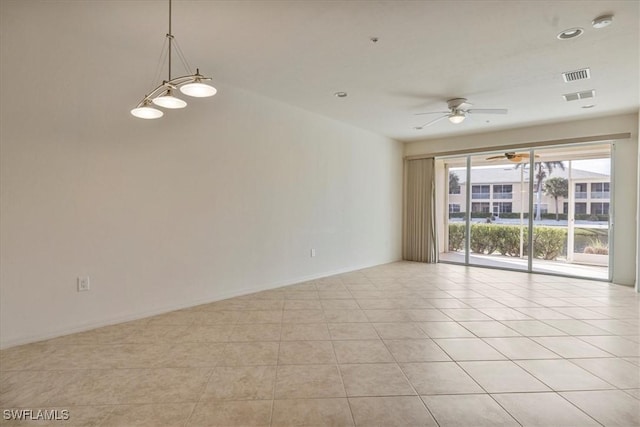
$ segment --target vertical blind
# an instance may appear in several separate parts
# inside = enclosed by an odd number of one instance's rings
[[[434,158],[425,158],[405,161],[405,182],[403,236],[403,260],[431,263],[437,262],[437,258],[435,226],[435,165]]]

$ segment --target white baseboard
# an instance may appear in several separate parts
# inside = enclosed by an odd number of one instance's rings
[[[371,267],[390,263],[400,261],[400,259],[395,259],[389,261],[378,263],[358,265],[316,274],[289,279],[260,286],[244,288],[228,292],[220,293],[210,298],[193,300],[188,302],[157,308],[152,310],[144,311],[111,317],[97,321],[89,322],[45,333],[11,339],[4,341],[0,341],[0,350],[21,345],[33,343],[75,333],[87,331],[97,328],[140,319],[182,309],[210,303],[226,299],[281,287],[330,276],[359,270]]]

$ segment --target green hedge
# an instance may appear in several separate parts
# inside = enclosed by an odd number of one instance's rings
[[[575,219],[578,220],[601,221],[609,221],[609,215],[583,214],[575,214]],[[498,217],[505,219],[511,219],[520,218],[520,213],[516,212],[509,213],[501,213]],[[471,212],[471,218],[486,218],[492,216],[492,213],[480,212]],[[449,218],[465,218],[466,212],[457,212],[455,213],[449,213]],[[540,215],[544,219],[556,219],[556,213],[544,213]],[[558,220],[567,220],[567,214],[558,214]],[[522,218],[528,219],[528,213],[524,213]]]
[[[482,224],[473,223],[471,227],[470,248],[472,252],[480,254],[489,254],[497,253],[508,256],[520,256],[520,227],[516,225]],[[534,229],[534,257],[549,260],[554,260],[565,251],[567,232],[566,228],[537,226]],[[449,224],[449,251],[459,251],[464,250],[465,230],[465,224]],[[524,254],[528,253],[528,229],[523,227]]]

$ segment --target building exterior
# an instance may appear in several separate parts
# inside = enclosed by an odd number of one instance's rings
[[[492,213],[498,216],[503,213],[517,213],[529,211],[529,172],[521,168],[507,167],[476,167],[471,169],[471,213]],[[563,170],[556,168],[546,175],[545,180],[556,177],[560,177],[569,180],[568,188],[573,190],[575,214],[600,215],[608,215],[610,203],[610,175],[576,169],[571,169],[571,177],[568,169]],[[467,184],[466,168],[450,168],[449,173],[458,175],[458,187],[450,188],[448,198],[449,213],[467,212],[466,199]],[[568,197],[559,197],[556,205],[556,199],[544,193],[544,180],[540,197],[534,193],[534,213],[536,209],[536,201],[540,199],[541,207],[541,213],[559,214],[568,214]]]

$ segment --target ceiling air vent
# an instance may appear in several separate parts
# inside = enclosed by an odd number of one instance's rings
[[[562,73],[563,78],[566,83],[580,80],[590,79],[590,70],[589,68],[585,68],[583,69],[575,70]]]
[[[574,93],[564,94],[563,97],[566,101],[573,101],[585,99],[594,98],[595,96],[595,90],[589,90],[587,91],[578,92]]]

